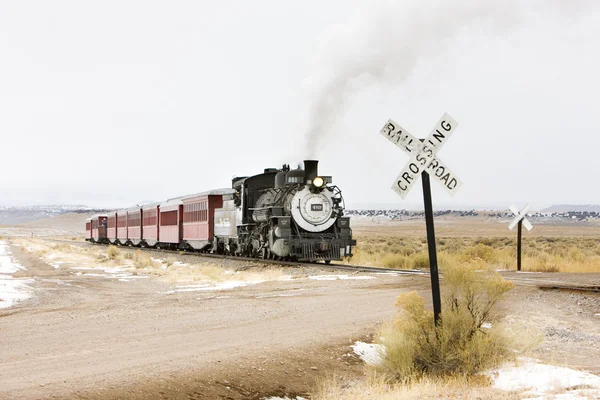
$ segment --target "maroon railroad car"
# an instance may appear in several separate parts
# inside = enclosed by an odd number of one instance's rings
[[[116,212],[112,212],[108,214],[107,221],[107,239],[110,243],[115,244],[117,244],[117,214]]]
[[[92,223],[92,218],[88,218],[87,220],[86,218],[86,227],[85,240],[87,241],[91,241],[92,237],[92,231],[91,227]]]
[[[156,245],[159,241],[159,231],[158,227],[159,217],[159,203],[154,203],[152,204],[147,204],[142,207],[142,223],[143,243],[147,246],[151,247]]]
[[[189,246],[197,250],[206,250],[212,247],[214,235],[214,219],[215,209],[223,207],[223,195],[230,195],[236,191],[232,189],[219,189],[182,197],[183,207],[183,241]]]
[[[107,215],[97,215],[92,217],[91,224],[91,240],[94,242],[103,243],[106,241],[107,233]]]
[[[127,210],[122,210],[117,212],[117,240],[121,245],[125,245],[127,242]]]
[[[183,227],[182,223],[183,211],[183,206],[181,198],[176,198],[160,204],[159,209],[159,230],[158,235],[160,239],[158,243],[158,247],[178,247],[182,239]]]
[[[127,210],[127,242],[135,246],[139,246],[142,241],[142,210],[139,206],[131,209]]]

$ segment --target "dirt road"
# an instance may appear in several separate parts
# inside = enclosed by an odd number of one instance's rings
[[[340,376],[360,375],[365,371],[347,347],[355,340],[374,333],[377,325],[393,316],[395,299],[401,292],[418,290],[426,299],[430,298],[428,277],[378,274],[352,274],[342,277],[331,271],[318,268],[287,268],[262,273],[278,279],[228,290],[208,290],[202,285],[173,283],[160,276],[134,275],[104,262],[94,269],[76,267],[82,262],[89,262],[101,254],[86,245],[83,253],[70,249],[60,265],[53,253],[44,253],[47,262],[40,261],[35,252],[22,253],[13,245],[13,255],[26,269],[12,275],[33,278],[34,297],[14,307],[0,310],[0,399],[262,399],[271,395],[302,395],[313,388],[317,380],[333,372]],[[541,335],[545,340],[532,355],[545,361],[600,373],[597,361],[600,357],[600,296],[596,293],[539,289],[535,285],[516,287],[499,306],[498,317],[509,326],[531,328],[533,336]],[[504,272],[508,279],[548,282],[558,280],[589,284],[600,284],[599,274],[531,274]],[[262,266],[245,264],[238,269],[257,271]],[[228,270],[241,261],[224,260]],[[183,261],[199,260],[198,256],[180,256]],[[186,264],[180,264],[177,277],[181,279]]]
[[[393,315],[395,298],[402,291],[421,289],[427,295],[428,280],[422,277],[383,275],[371,275],[372,279],[318,280],[310,279],[270,282],[228,291],[171,292],[169,284],[153,279],[138,279],[125,282],[115,279],[74,274],[70,271],[54,268],[14,249],[14,255],[29,269],[21,274],[35,277],[36,296],[16,307],[0,311],[0,399],[57,398],[260,398],[263,394],[291,394],[289,387],[307,386],[331,362],[347,366],[337,360],[351,340],[372,332],[374,326]]]

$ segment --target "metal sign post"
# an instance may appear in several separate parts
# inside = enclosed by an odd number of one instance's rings
[[[533,227],[529,221],[526,217],[528,211],[530,206],[528,205],[525,206],[521,212],[515,205],[511,205],[510,209],[515,215],[515,217],[508,226],[511,231],[516,226],[518,227],[517,234],[517,270],[521,272],[522,262],[522,228],[524,225],[529,232]]]
[[[441,311],[441,300],[436,248],[430,179],[430,175],[438,180],[452,196],[462,184],[460,180],[436,155],[459,124],[446,113],[441,118],[426,139],[417,139],[393,120],[389,120],[380,131],[381,134],[410,155],[411,159],[397,177],[392,187],[403,200],[417,181],[420,173],[422,179],[427,238],[429,257],[434,317],[436,325],[439,323]]]

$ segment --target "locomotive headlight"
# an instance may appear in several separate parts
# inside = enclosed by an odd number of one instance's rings
[[[323,186],[324,184],[325,183],[323,178],[321,177],[315,177],[312,182],[315,187],[319,188]]]

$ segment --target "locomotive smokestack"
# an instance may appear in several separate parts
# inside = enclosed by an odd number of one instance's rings
[[[312,182],[313,179],[318,176],[318,160],[304,160],[305,179],[305,183],[309,181]]]

